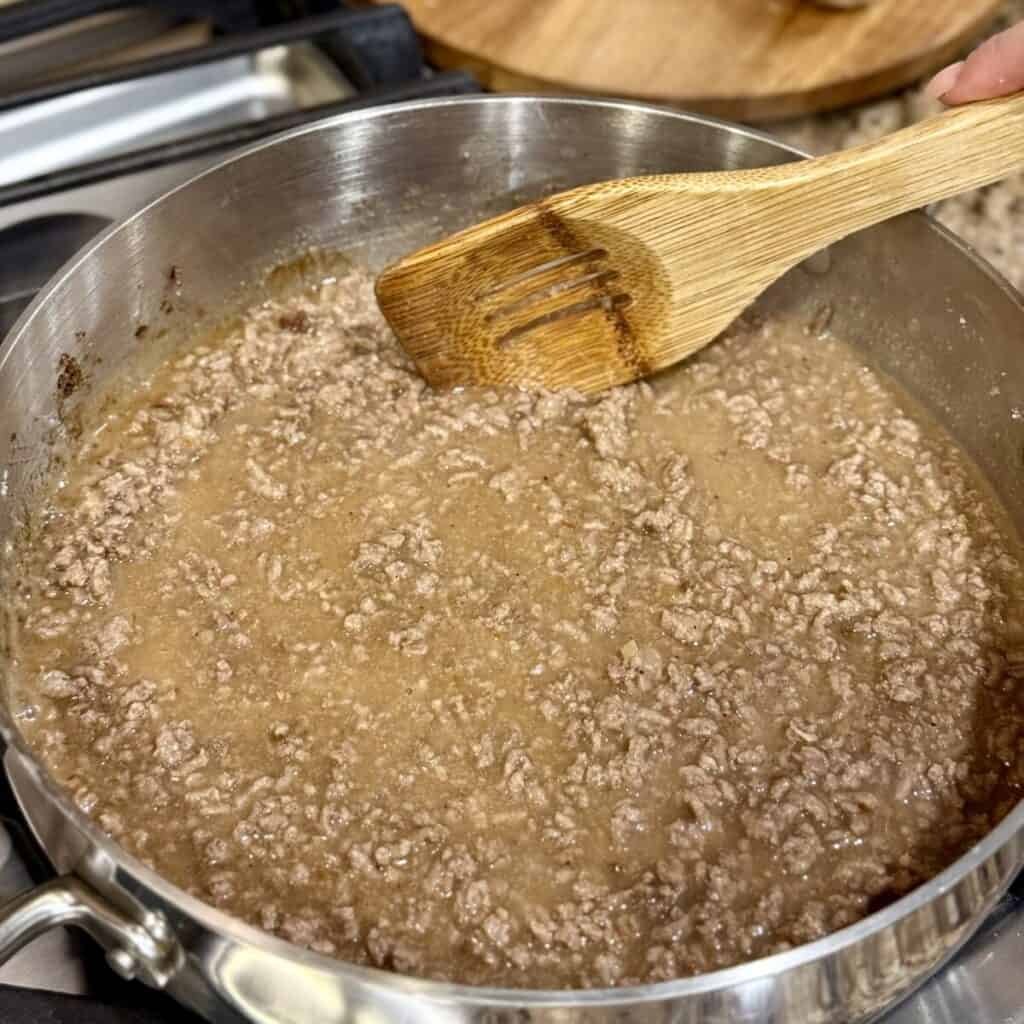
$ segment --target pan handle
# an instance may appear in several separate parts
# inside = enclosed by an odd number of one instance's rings
[[[0,908],[0,963],[4,963],[20,949],[45,931],[57,926],[74,925],[84,930],[105,949],[108,964],[127,981],[136,978],[158,988],[163,988],[184,964],[184,954],[161,914],[148,910],[136,919],[129,916],[106,900],[85,882],[75,876],[65,875],[53,879],[11,900]]]

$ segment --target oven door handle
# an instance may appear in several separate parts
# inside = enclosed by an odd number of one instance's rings
[[[159,912],[145,911],[135,917],[127,915],[81,879],[72,875],[63,875],[44,883],[12,899],[0,908],[0,964],[5,962],[34,938],[54,927],[71,925],[81,928],[101,945],[111,968],[127,980],[137,979],[162,989],[184,965],[184,954],[163,916]]]

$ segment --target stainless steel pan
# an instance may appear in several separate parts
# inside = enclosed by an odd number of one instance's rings
[[[297,131],[237,156],[157,201],[88,246],[38,295],[0,352],[0,536],[8,547],[19,509],[38,486],[82,402],[141,347],[170,347],[182,323],[239,302],[267,266],[313,245],[344,249],[376,263],[550,189],[639,173],[745,167],[792,160],[794,151],[745,130],[641,105],[589,100],[490,97],[425,102],[355,113]],[[1023,861],[1024,804],[940,877],[855,926],[793,951],[706,976],[631,989],[554,992],[484,989],[432,983],[343,964],[277,940],[190,897],[126,854],[76,809],[26,747],[10,714],[0,708],[7,772],[26,816],[61,877],[0,910],[0,958],[54,923],[78,923],[107,948],[113,968],[160,986],[213,1021],[318,1022],[355,1021],[673,1021],[682,1024],[833,1024],[868,1021],[927,977],[965,940],[1002,893]],[[1022,511],[1024,424],[1024,310],[1020,297],[963,246],[926,218],[916,214],[853,239],[780,282],[764,303],[811,317],[829,305],[835,329],[919,396],[974,455],[1009,508]],[[88,386],[68,396],[71,364],[82,369]]]

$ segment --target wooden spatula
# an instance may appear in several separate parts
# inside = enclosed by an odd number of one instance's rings
[[[542,200],[459,233],[397,262],[378,277],[377,294],[381,309],[425,378],[434,386],[520,385],[593,392],[634,380],[675,363],[708,344],[771,283],[813,253],[855,231],[907,211],[999,179],[1024,165],[1024,94],[955,109],[875,142],[820,158],[760,170],[642,177],[585,186]]]

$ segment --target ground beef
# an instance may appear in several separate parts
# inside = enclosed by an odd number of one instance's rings
[[[461,982],[553,987],[620,985],[681,977],[786,949],[853,922],[933,875],[989,829],[1020,796],[1024,618],[1018,548],[966,458],[906,400],[817,324],[743,322],[704,354],[658,380],[598,395],[427,391],[376,314],[368,277],[350,271],[310,293],[254,307],[232,331],[197,342],[94,423],[17,555],[18,678],[24,731],[80,805],[132,852],[192,893],[290,941],[358,963]]]

